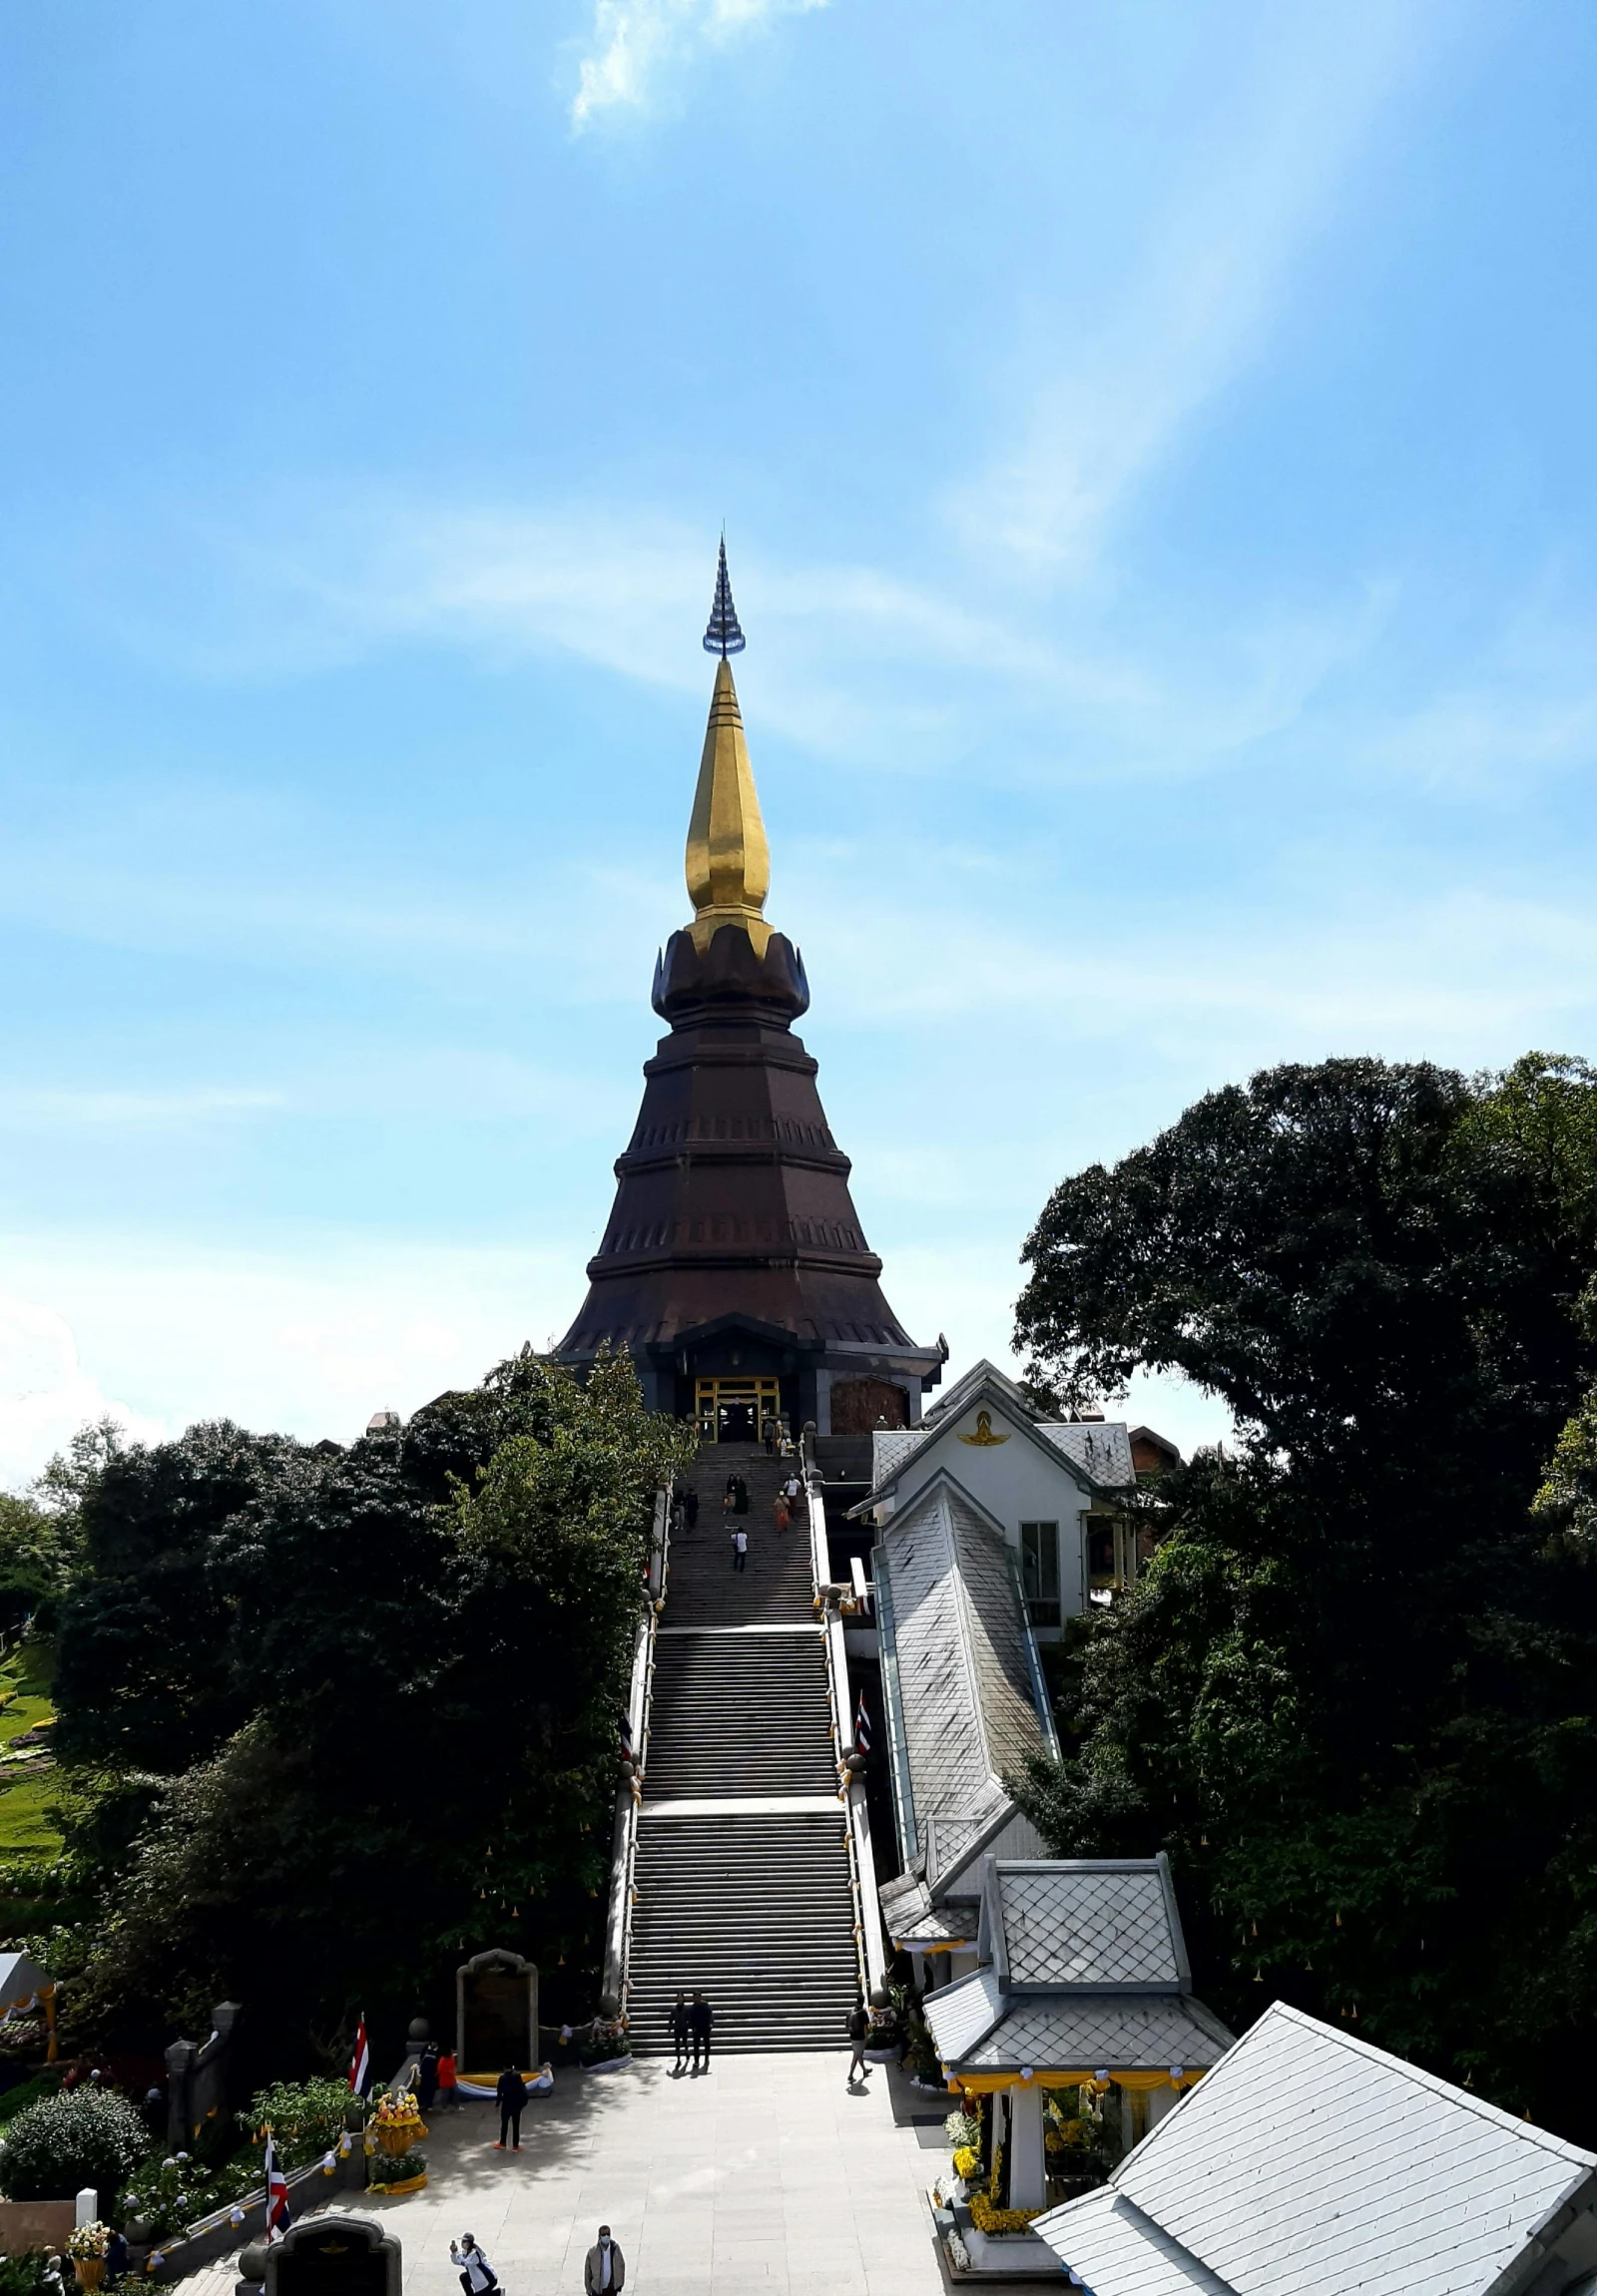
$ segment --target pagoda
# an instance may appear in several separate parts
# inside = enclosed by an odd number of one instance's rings
[[[719,657],[687,842],[686,879],[695,915],[657,957],[652,1004],[670,1028],[645,1068],[646,1087],[632,1139],[615,1166],[618,1186],[582,1308],[557,1353],[580,1370],[606,1348],[630,1354],[651,1407],[695,1420],[708,1440],[757,1441],[778,1421],[794,1432],[811,1420],[822,1437],[919,1423],[921,1391],[937,1381],[946,1349],[916,1347],[880,1291],[881,1260],[868,1248],[848,1190],[849,1160],[834,1143],[816,1090],[817,1065],[792,1030],[810,1002],[800,952],[764,918],[771,863],[730,659],[746,645],[733,604],[723,538],[706,650]]]

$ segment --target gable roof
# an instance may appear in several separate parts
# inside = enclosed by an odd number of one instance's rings
[[[1062,1457],[1076,1482],[1095,1494],[1113,1494],[1134,1489],[1137,1481],[1125,1424],[1105,1421],[1040,1423],[1013,1382],[984,1361],[967,1373],[917,1428],[873,1431],[871,1489],[866,1498],[848,1511],[849,1520],[863,1515],[898,1485],[911,1463],[947,1433],[957,1418],[984,1401],[1005,1420],[1012,1433],[1034,1444],[1055,1464]]]
[[[981,1358],[923,1413],[923,1426],[935,1425],[962,1412],[983,1387],[998,1391],[1006,1398],[1015,1411],[1028,1417],[1035,1417],[1020,1387],[988,1359]]]
[[[1101,2296],[1172,2296],[1219,2287],[1228,2296],[1487,2296],[1510,2266],[1558,2236],[1566,2219],[1597,2195],[1597,2157],[1406,2063],[1278,2002],[1122,2162],[1107,2188],[1042,2216],[1035,2226],[1069,2270]]]
[[[1233,2037],[1189,1991],[1190,1973],[1168,1863],[1163,1854],[1150,1860],[985,1860],[977,1971],[932,1995],[924,2008],[938,2054],[950,2075],[1036,2071],[1041,2074],[1205,2069],[1219,2063]]]
[[[1000,1827],[1013,1809],[1001,1780],[1031,1753],[1058,1747],[1013,1554],[998,1523],[943,1469],[889,1522],[872,1558],[901,1851],[906,1863],[923,1852],[928,1884],[966,1857],[983,1832]]]
[[[981,1951],[990,1953],[1011,1991],[1075,1992],[1184,1992],[1192,1981],[1166,1855],[1151,1859],[991,1861],[984,1876]]]

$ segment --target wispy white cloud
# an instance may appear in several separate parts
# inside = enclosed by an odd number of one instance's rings
[[[802,13],[827,5],[827,0],[595,0],[588,50],[580,59],[578,88],[570,109],[574,129],[581,131],[605,113],[646,108],[657,93],[664,74],[682,65],[699,45],[719,45],[765,25],[779,15]]]
[[[1163,200],[1119,294],[1088,320],[1058,297],[1043,294],[1053,322],[1014,364],[1044,371],[1021,382],[1012,435],[976,476],[950,490],[949,510],[971,542],[1009,554],[1029,575],[1080,579],[1093,570],[1108,518],[1164,459],[1193,418],[1238,376],[1265,340],[1305,250],[1334,215],[1355,159],[1379,116],[1432,46],[1438,15],[1431,0],[1394,10],[1379,0],[1359,0],[1330,13],[1282,12],[1274,52],[1262,60],[1253,89],[1239,88],[1222,134],[1172,165]]]

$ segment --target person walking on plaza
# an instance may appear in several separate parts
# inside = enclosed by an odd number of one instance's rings
[[[783,1487],[791,1512],[797,1512],[801,1490],[800,1478],[796,1473],[790,1473]]]
[[[733,1568],[736,1573],[746,1570],[748,1553],[748,1535],[741,1525],[734,1529],[732,1536]]]
[[[585,2263],[585,2288],[588,2296],[619,2296],[625,2285],[625,2260],[619,2245],[613,2240],[609,2225],[600,2225],[596,2245],[588,2251]]]
[[[520,2150],[520,2121],[527,2093],[522,2075],[517,2067],[505,2067],[495,2087],[500,2112],[501,2134],[493,2148],[504,2149],[507,2132],[512,2136],[511,2149]]]
[[[498,2286],[497,2277],[486,2256],[470,2232],[466,2232],[457,2243],[451,2243],[450,2256],[458,2271],[463,2296],[486,2296]]]
[[[437,2105],[439,2110],[461,2110],[461,2100],[459,2096],[457,2063],[453,2051],[445,2051],[438,2057],[437,2075]]]
[[[679,1991],[670,2015],[669,2026],[675,2049],[674,2073],[680,2074],[686,2069],[691,2044],[690,2016],[685,1993]]]
[[[848,2015],[845,2028],[852,2047],[852,2057],[847,2077],[847,2085],[851,2087],[857,2078],[867,2078],[868,2070],[864,2054],[866,2038],[869,2032],[870,2020],[862,2000],[858,2000]]]
[[[692,2070],[696,2072],[709,2069],[713,2024],[713,2010],[701,1991],[695,1992],[689,2013],[690,2029],[693,2050]]]

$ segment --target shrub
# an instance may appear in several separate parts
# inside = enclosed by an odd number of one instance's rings
[[[227,2163],[220,2173],[207,2168],[192,2155],[186,2152],[146,2161],[126,2182],[117,2209],[119,2220],[138,2219],[147,2225],[152,2238],[161,2243],[176,2237],[194,2222],[252,2189],[265,2187],[262,2165],[258,2159],[241,2156],[239,2163]]]
[[[252,2142],[262,2137],[269,2126],[279,2162],[286,2167],[304,2166],[338,2144],[351,2096],[344,2078],[324,2075],[299,2082],[279,2082],[255,2093],[248,2111],[237,2115],[238,2125]]]
[[[0,2255],[0,2296],[49,2296],[45,2275],[47,2250],[36,2248],[9,2255]]]
[[[0,2190],[13,2200],[70,2198],[85,2186],[113,2190],[121,2186],[150,2150],[150,2137],[136,2108],[122,2095],[95,2088],[79,2088],[49,2096],[25,2108],[10,2122],[5,2149],[0,2156]]]
[[[403,2154],[389,2157],[378,2155],[369,2163],[369,2182],[372,2187],[381,2189],[385,2184],[409,2180],[425,2172],[427,2164],[424,2153],[417,2147],[412,2147]]]

